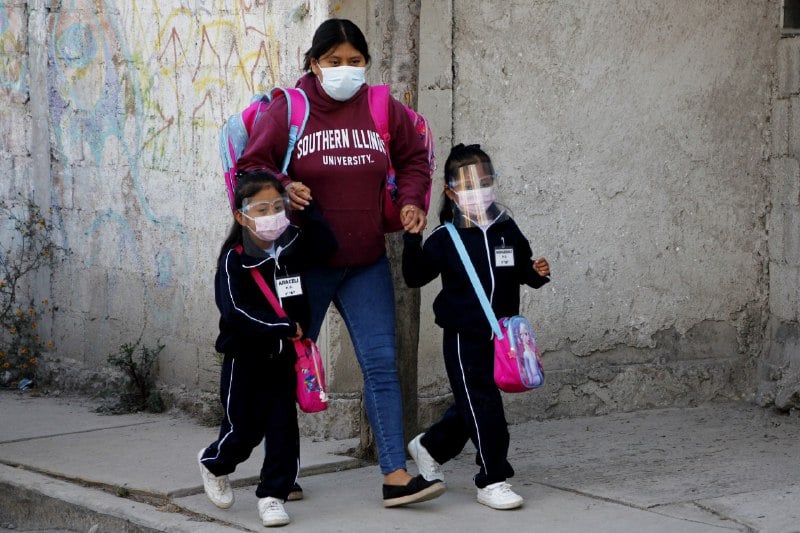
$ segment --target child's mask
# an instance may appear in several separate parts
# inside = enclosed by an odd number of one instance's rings
[[[252,219],[255,223],[255,230],[248,227],[256,236],[265,241],[273,242],[281,236],[290,223],[284,211],[277,214],[253,217],[244,214],[245,217]]]
[[[496,198],[494,191],[494,187],[488,187],[475,190],[465,190],[456,192],[458,207],[465,213],[473,217],[482,216],[491,206],[495,202]]]

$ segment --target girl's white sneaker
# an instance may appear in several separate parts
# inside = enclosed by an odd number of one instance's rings
[[[286,512],[282,503],[279,499],[272,497],[265,497],[258,500],[257,506],[262,523],[265,527],[282,526],[290,523],[290,517]]]
[[[523,505],[524,500],[522,497],[511,490],[511,485],[504,481],[492,484],[485,487],[477,489],[477,501],[482,504],[494,509],[503,510],[518,508]]]
[[[234,495],[229,482],[228,476],[216,476],[209,471],[201,461],[203,454],[205,450],[201,450],[198,454],[197,458],[203,482],[204,490],[208,498],[213,504],[222,509],[228,509],[234,504]]]
[[[444,476],[441,469],[441,465],[431,456],[427,450],[421,443],[421,439],[424,434],[423,432],[411,440],[407,446],[409,453],[417,465],[420,474],[428,481],[436,481],[434,480],[444,481]]]

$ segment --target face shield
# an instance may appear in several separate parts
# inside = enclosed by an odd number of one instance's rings
[[[249,218],[255,218],[263,216],[269,216],[284,213],[289,210],[289,202],[288,195],[283,195],[271,201],[266,200],[251,202],[251,198],[244,198],[241,212]]]
[[[288,217],[289,200],[287,194],[273,200],[264,200],[252,202],[250,198],[244,198],[241,210],[242,215],[252,221],[243,232],[243,242],[246,253],[253,257],[263,257],[270,255],[265,251],[252,239],[253,233],[263,241],[272,242],[272,249],[277,250],[282,248],[291,237],[286,231],[290,224]]]
[[[490,223],[507,218],[506,210],[498,205],[496,193],[496,174],[491,163],[487,162],[480,162],[462,166],[457,169],[454,174],[448,177],[448,185],[455,198],[454,216],[453,223],[456,227],[487,227]]]

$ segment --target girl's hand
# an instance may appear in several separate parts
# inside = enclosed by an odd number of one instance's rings
[[[300,182],[294,180],[285,187],[288,194],[291,208],[297,210],[303,210],[309,204],[312,199],[311,193],[309,188]]]
[[[545,257],[536,259],[533,263],[533,268],[539,276],[545,277],[550,275],[550,269],[549,264]]]
[[[296,327],[297,333],[294,337],[289,337],[289,339],[295,341],[295,340],[299,340],[301,339],[303,335],[303,331],[299,323],[296,323]]]
[[[409,204],[402,207],[400,215],[404,230],[410,233],[420,233],[425,229],[427,222],[426,214],[423,210],[416,206]]]

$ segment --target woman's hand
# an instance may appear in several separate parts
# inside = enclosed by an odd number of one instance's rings
[[[405,231],[412,233],[420,233],[425,229],[427,222],[426,214],[423,210],[416,206],[410,204],[402,207],[400,217]]]
[[[549,264],[545,257],[536,259],[533,263],[533,267],[537,274],[543,277],[550,276],[550,269]]]
[[[302,183],[297,181],[293,181],[286,186],[285,188],[288,194],[291,208],[297,210],[303,210],[309,204],[312,199],[310,189]]]

